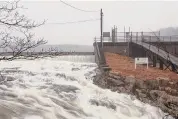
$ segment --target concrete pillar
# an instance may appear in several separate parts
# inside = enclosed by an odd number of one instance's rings
[[[171,68],[173,72],[176,72],[176,66],[175,68],[174,64],[171,63]]]
[[[157,63],[156,59],[157,60],[155,55],[153,55],[153,67],[156,67],[156,61]]]
[[[159,67],[162,71],[163,69],[163,61],[161,60],[159,60],[159,65],[160,63]]]

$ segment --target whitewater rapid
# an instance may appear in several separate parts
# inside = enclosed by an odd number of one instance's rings
[[[98,66],[94,63],[90,63],[95,59],[89,58],[88,63],[85,57],[76,59],[78,58],[67,57],[57,57],[53,58],[47,58],[32,60],[27,60],[23,59],[11,61],[0,61],[0,68],[3,78],[3,80],[1,76],[0,87],[0,119],[161,119],[165,115],[160,109],[141,102],[133,97],[125,94],[121,94],[111,91],[107,89],[102,89],[97,86],[93,84],[93,79],[95,75],[95,70]]]

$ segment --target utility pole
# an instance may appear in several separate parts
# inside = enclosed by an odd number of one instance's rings
[[[125,25],[124,27],[124,43],[125,41]]]
[[[101,8],[100,17],[101,27],[100,31],[101,29],[101,47],[103,47],[103,13]]]
[[[116,30],[115,32],[116,28],[114,24],[114,33],[113,31],[114,35],[114,42],[116,42],[116,32],[115,34]]]
[[[116,25],[115,32],[115,36],[116,38],[115,39],[117,43],[117,27]]]

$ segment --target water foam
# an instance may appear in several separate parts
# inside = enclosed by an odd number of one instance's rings
[[[71,61],[73,57],[70,57],[70,61],[62,61],[66,58],[57,57],[55,58],[48,58],[32,60],[23,60],[5,61],[1,61],[1,70],[3,70],[3,75],[10,76],[16,79],[11,81],[6,81],[0,85],[0,118],[7,119],[161,119],[165,115],[160,109],[141,102],[137,99],[133,98],[129,95],[116,93],[111,91],[107,89],[102,89],[93,84],[92,80],[95,73],[96,64],[88,62],[78,63],[76,61],[77,57],[76,56],[74,62]]]

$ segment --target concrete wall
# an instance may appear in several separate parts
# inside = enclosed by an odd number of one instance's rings
[[[129,56],[134,58],[137,57],[146,57],[147,56],[146,53],[145,49],[144,51],[142,47],[137,45],[133,43],[130,43],[129,45],[129,49],[130,53],[129,51]]]
[[[101,44],[99,42],[98,44],[100,48],[100,49],[102,52],[106,52],[117,53],[123,55],[127,55],[128,53],[128,43],[124,42],[119,43],[105,42],[103,44],[103,48],[101,48]]]
[[[123,42],[117,43],[108,42],[104,42],[103,44],[103,48],[101,48],[101,44],[99,42],[98,44],[100,48],[101,51],[104,52],[116,53],[122,55],[124,55],[132,57],[143,57],[147,54],[146,53],[142,48],[143,47],[137,47],[139,46],[132,43]]]
[[[116,43],[108,42],[104,42],[103,44],[103,48],[101,48],[101,43],[97,43],[99,48],[100,54],[101,59],[98,59],[97,53],[96,50],[95,43],[93,44],[94,48],[95,58],[96,56],[95,60],[98,65],[98,62],[102,63],[100,64],[105,64],[106,60],[105,62],[104,52],[117,53],[117,54],[126,55],[128,54],[128,44],[123,42],[124,43]]]
[[[95,63],[99,65],[100,61],[99,63],[99,57],[97,53],[96,46],[94,44],[94,51],[95,59]]]

